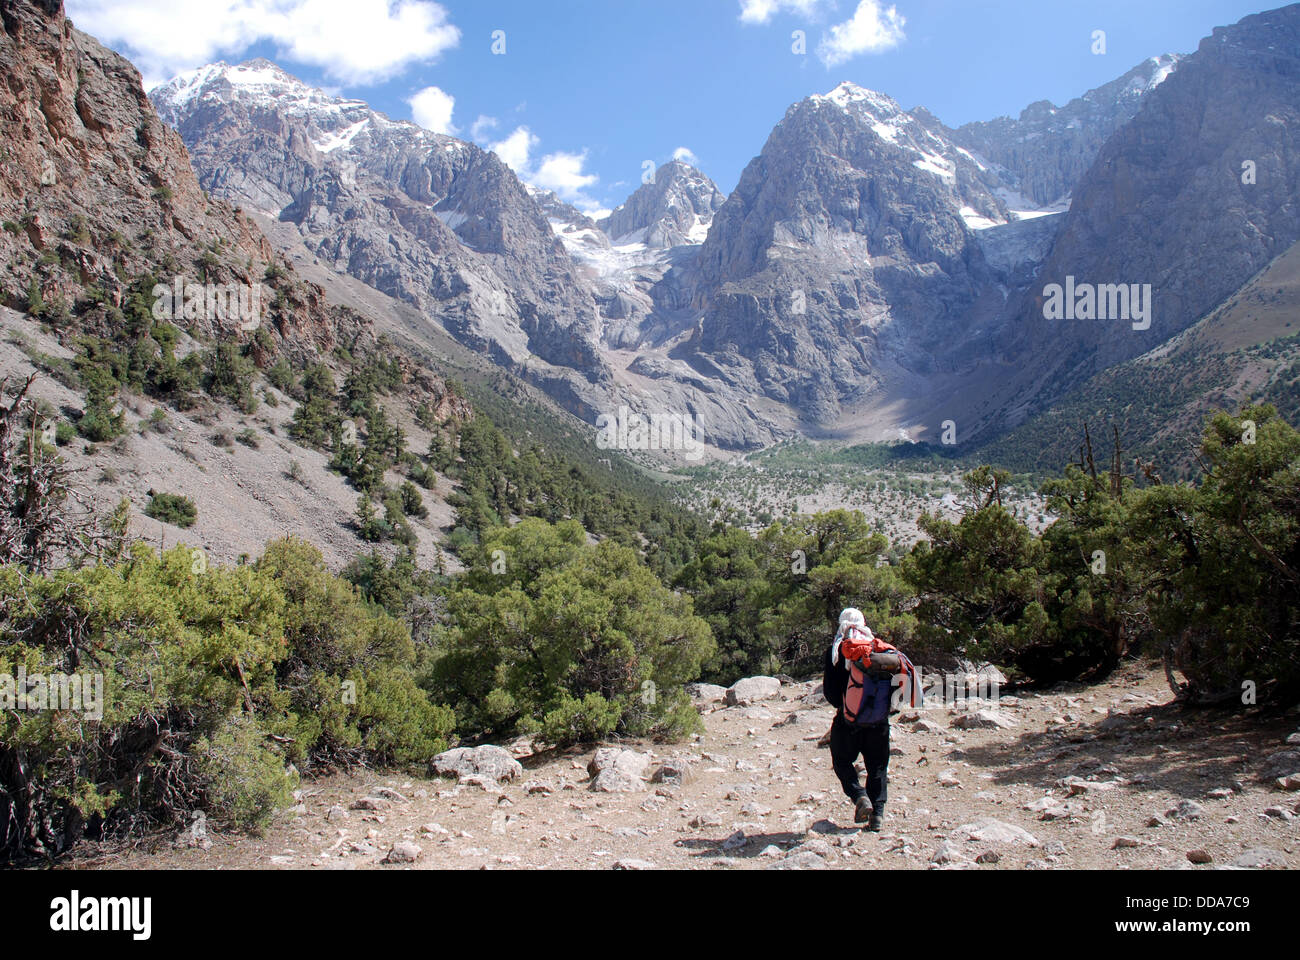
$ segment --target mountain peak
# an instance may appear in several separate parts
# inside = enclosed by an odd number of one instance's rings
[[[599,223],[600,228],[619,245],[643,243],[650,247],[665,248],[703,242],[716,212],[725,199],[714,183],[696,168],[681,160],[672,160],[658,167],[652,180],[642,184],[628,200]]]
[[[174,126],[191,105],[203,102],[223,103],[273,101],[277,110],[317,120],[325,130],[335,126],[340,116],[351,115],[372,112],[362,101],[338,98],[308,84],[266,58],[256,58],[234,65],[219,61],[180,74],[149,92],[164,120]]]
[[[823,102],[828,101],[848,110],[852,108],[863,109],[879,117],[891,117],[904,112],[901,106],[890,96],[861,86],[850,81],[844,81],[826,95],[813,96],[812,100]]]

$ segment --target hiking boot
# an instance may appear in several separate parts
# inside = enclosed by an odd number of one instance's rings
[[[867,829],[870,832],[881,832],[885,818],[883,809],[873,810],[870,814]]]
[[[874,813],[871,807],[870,801],[865,796],[860,798],[856,802],[855,823],[867,823],[870,819],[874,818]]]

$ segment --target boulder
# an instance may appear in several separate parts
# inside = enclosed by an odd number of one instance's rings
[[[422,848],[415,844],[407,841],[395,843],[382,862],[388,864],[413,863],[419,859],[422,854]]]
[[[1001,686],[1007,685],[1010,681],[999,669],[990,663],[986,663],[977,665],[971,661],[962,660],[958,663],[962,673],[976,676],[985,680],[990,683],[995,683]]]
[[[712,703],[721,701],[725,698],[727,689],[719,685],[703,683],[691,683],[686,686],[686,692],[692,701],[698,703]]]
[[[1236,857],[1230,864],[1234,867],[1245,869],[1262,869],[1272,867],[1288,867],[1288,860],[1286,854],[1271,848],[1258,847],[1248,849]]]
[[[1276,752],[1267,757],[1264,762],[1264,768],[1260,776],[1262,781],[1272,781],[1278,778],[1288,776],[1300,771],[1300,750],[1294,749],[1289,749]]]
[[[744,830],[737,830],[723,840],[720,846],[722,850],[729,851],[737,850],[742,848],[749,842]]]
[[[652,759],[649,754],[628,749],[607,747],[598,749],[587,767],[588,773],[594,778],[607,769],[614,769],[633,777],[640,778],[649,766]]]
[[[615,793],[624,793],[643,792],[647,790],[646,784],[641,778],[616,767],[611,766],[602,770],[592,779],[589,789],[594,792]]]
[[[773,677],[758,676],[743,679],[738,681],[725,691],[725,699],[728,706],[744,706],[759,701],[780,697],[781,681]]]
[[[1045,796],[1027,803],[1022,806],[1024,810],[1036,813],[1041,813],[1049,809],[1061,806],[1062,802],[1058,799],[1052,796]]]
[[[484,745],[472,748],[463,747],[450,750],[435,756],[431,762],[431,769],[434,775],[462,779],[478,777],[497,782],[512,782],[523,777],[523,767],[508,751],[498,746]]]
[[[811,851],[802,851],[790,855],[770,865],[767,869],[778,870],[818,870],[827,869],[826,861],[815,853]]]
[[[1031,848],[1040,846],[1040,841],[1031,834],[1020,827],[990,818],[986,818],[959,826],[953,831],[953,836],[984,844],[1024,845]]]
[[[694,774],[688,762],[675,758],[666,760],[654,770],[651,776],[651,781],[655,783],[683,786],[693,782]]]
[[[969,860],[951,840],[944,840],[936,849],[930,859],[929,863],[941,865],[964,862]]]
[[[806,705],[818,706],[827,704],[829,702],[825,699],[823,685],[818,682],[809,692],[800,698],[800,702]]]
[[[1175,807],[1168,810],[1165,815],[1168,819],[1189,821],[1199,819],[1204,813],[1204,808],[1198,802],[1188,799],[1183,799]]]
[[[953,726],[962,729],[1004,729],[1013,727],[1017,725],[1015,720],[997,711],[985,709],[959,715],[954,721]]]
[[[1101,793],[1115,789],[1120,783],[1116,781],[1093,781],[1085,780],[1076,776],[1070,776],[1061,781],[1060,785],[1068,790],[1070,796]]]

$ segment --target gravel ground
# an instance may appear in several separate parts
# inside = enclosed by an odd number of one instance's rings
[[[1275,784],[1276,777],[1300,772],[1296,714],[1271,720],[1234,712],[1187,711],[1175,706],[1161,672],[1132,664],[1101,686],[1072,685],[1000,700],[992,727],[964,729],[987,702],[902,713],[894,722],[890,819],[879,835],[856,828],[818,740],[832,715],[813,684],[784,685],[777,697],[745,706],[701,703],[707,732],[684,744],[620,743],[645,770],[628,793],[593,793],[588,768],[595,748],[525,757],[523,773],[511,783],[425,779],[362,772],[305,782],[299,807],[284,814],[262,838],[208,832],[203,839],[159,837],[130,849],[85,848],[78,866],[204,869],[443,869],[562,868],[566,869],[857,868],[874,865],[900,869],[1211,869],[1228,866],[1300,867],[1300,795]],[[675,759],[690,772],[681,786],[647,782],[663,761]]]

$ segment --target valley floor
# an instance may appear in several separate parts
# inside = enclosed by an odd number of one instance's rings
[[[1003,698],[996,715],[1006,726],[962,730],[962,712],[939,704],[895,718],[889,823],[879,835],[859,830],[831,772],[829,753],[815,744],[833,715],[814,684],[784,685],[780,697],[744,706],[703,705],[706,732],[684,745],[619,744],[655,756],[647,775],[664,759],[683,760],[691,773],[680,787],[648,783],[634,793],[592,793],[587,769],[591,748],[526,759],[523,778],[497,788],[375,774],[339,775],[303,784],[301,803],[260,838],[210,833],[205,843],[181,842],[170,836],[113,851],[87,844],[64,866],[80,868],[259,869],[401,869],[382,863],[396,843],[420,848],[412,868],[708,869],[729,868],[1211,869],[1224,866],[1300,868],[1300,794],[1277,786],[1276,779],[1300,773],[1300,746],[1295,717],[1261,721],[1242,712],[1191,711],[1175,706],[1161,671],[1132,663],[1101,686],[1064,685],[1042,693]],[[378,798],[377,811],[355,808],[361,798]]]

